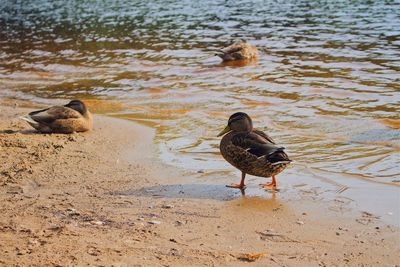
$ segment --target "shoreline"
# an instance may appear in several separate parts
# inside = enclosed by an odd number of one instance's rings
[[[28,130],[29,126],[16,118],[27,110],[2,105],[0,119],[0,156],[4,163],[0,172],[2,211],[0,218],[0,239],[5,240],[1,244],[0,263],[6,265],[68,265],[85,264],[94,265],[185,266],[189,265],[198,266],[245,266],[253,259],[258,266],[338,266],[372,266],[383,265],[396,266],[397,262],[399,228],[388,225],[372,213],[352,211],[354,203],[346,202],[344,197],[340,199],[344,203],[335,203],[339,199],[334,198],[328,203],[311,191],[296,195],[297,202],[289,201],[285,194],[293,194],[293,189],[289,188],[275,194],[267,193],[266,197],[252,196],[241,196],[239,192],[225,189],[222,179],[219,184],[202,181],[194,182],[185,178],[192,173],[162,164],[154,154],[154,130],[132,122],[103,116],[95,116],[95,130],[85,134],[62,135],[42,135]],[[291,170],[286,183],[293,182],[295,170]]]

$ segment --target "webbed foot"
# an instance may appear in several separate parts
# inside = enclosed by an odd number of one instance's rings
[[[276,189],[277,185],[275,176],[272,176],[272,181],[269,183],[261,183],[260,185],[265,189]]]

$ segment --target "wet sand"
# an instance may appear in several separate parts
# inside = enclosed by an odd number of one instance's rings
[[[1,159],[0,180],[1,213],[0,218],[0,265],[9,266],[61,266],[80,265],[103,266],[246,266],[253,260],[252,266],[399,266],[400,234],[398,227],[389,225],[374,214],[357,209],[358,204],[345,197],[334,197],[328,202],[320,198],[320,192],[312,189],[306,190],[299,180],[291,189],[274,193],[266,191],[264,196],[243,196],[237,191],[224,187],[223,181],[191,183],[186,177],[194,174],[161,163],[156,156],[157,149],[153,144],[154,130],[128,121],[100,116],[95,116],[95,129],[90,133],[67,135],[45,135],[36,133],[16,118],[29,110],[2,104],[0,115],[0,155]],[[293,181],[294,171],[289,169],[287,183]],[[288,198],[297,189],[301,194]]]

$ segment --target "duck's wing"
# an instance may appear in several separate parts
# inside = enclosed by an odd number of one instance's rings
[[[64,119],[80,118],[81,114],[77,111],[67,107],[63,106],[55,106],[53,107],[36,111],[29,113],[30,118],[39,123],[48,124],[52,124],[55,120]]]
[[[253,130],[253,132],[254,132],[258,135],[259,135],[264,138],[268,141],[273,144],[276,144],[270,136],[264,132],[260,130]]]
[[[287,155],[284,151],[284,147],[280,147],[271,142],[261,134],[259,134],[260,131],[253,131],[249,133],[239,133],[234,136],[231,141],[233,145],[240,147],[245,150],[249,153],[259,158],[264,158],[269,162],[277,164],[277,163],[290,162],[290,160]],[[265,133],[263,134],[268,137]]]

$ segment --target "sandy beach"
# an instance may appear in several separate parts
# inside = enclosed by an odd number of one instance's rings
[[[0,180],[1,213],[0,220],[0,266],[70,266],[74,265],[107,266],[326,266],[399,266],[399,229],[382,221],[373,214],[356,210],[344,217],[340,208],[347,205],[338,201],[335,209],[310,197],[301,197],[295,202],[288,201],[281,195],[286,192],[265,192],[265,197],[238,196],[230,197],[232,189],[225,188],[223,183],[207,184],[187,182],[185,171],[163,164],[158,160],[153,142],[154,130],[128,121],[95,115],[95,127],[92,132],[70,135],[38,134],[17,118],[32,109],[16,107],[10,101],[0,106],[0,155],[1,159]]]

